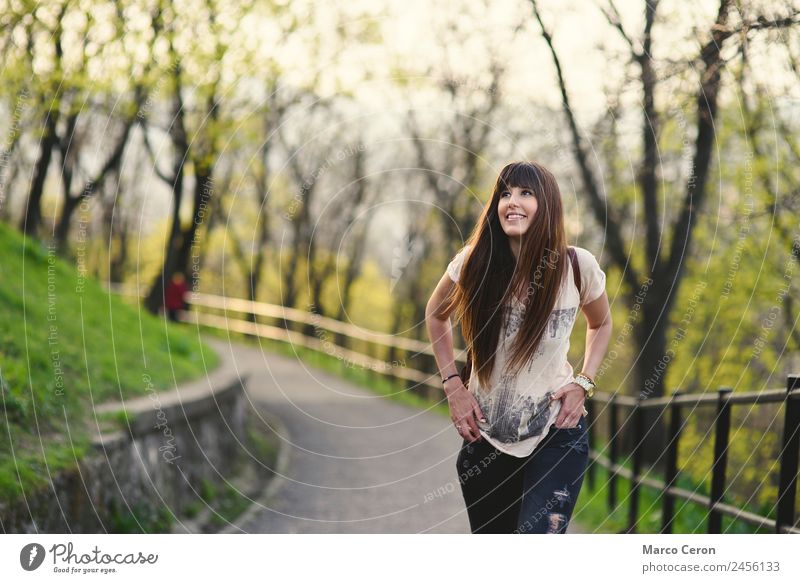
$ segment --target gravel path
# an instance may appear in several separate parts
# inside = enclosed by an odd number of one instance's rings
[[[468,521],[457,478],[456,457],[461,441],[446,417],[397,403],[325,372],[304,366],[302,362],[243,345],[209,340],[228,359],[232,359],[240,375],[249,377],[247,385],[253,409],[264,412],[264,423],[279,435],[285,466],[258,502],[227,531],[262,533],[469,533]],[[569,532],[580,532],[579,528],[571,527]]]

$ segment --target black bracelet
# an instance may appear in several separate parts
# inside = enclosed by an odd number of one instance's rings
[[[447,380],[448,380],[454,377],[460,376],[460,374],[459,373],[455,373],[443,379],[442,382],[443,384],[447,382]]]

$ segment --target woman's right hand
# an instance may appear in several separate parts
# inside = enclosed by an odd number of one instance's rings
[[[479,441],[481,436],[477,421],[486,422],[485,418],[475,398],[464,385],[459,377],[455,377],[447,382],[446,391],[452,420],[460,436],[470,442]]]

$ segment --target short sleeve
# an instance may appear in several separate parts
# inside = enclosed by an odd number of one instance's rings
[[[458,282],[461,270],[465,260],[469,252],[469,247],[463,247],[451,261],[447,267],[446,272],[453,282]]]
[[[575,247],[579,263],[581,275],[581,294],[580,305],[588,304],[600,297],[605,290],[606,276],[594,255],[589,251],[580,247]]]

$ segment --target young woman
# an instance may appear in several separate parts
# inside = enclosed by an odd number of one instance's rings
[[[503,168],[476,227],[465,247],[452,259],[426,307],[426,323],[456,430],[464,440],[456,463],[472,533],[565,533],[579,493],[588,460],[587,422],[584,412],[584,400],[594,392],[594,377],[606,351],[611,334],[611,321],[604,274],[593,254],[581,247],[573,247],[578,270],[574,271],[565,235],[562,200],[557,183],[550,171],[535,163],[515,162]],[[577,376],[567,359],[571,333],[579,308],[588,322],[584,367]],[[455,364],[450,314],[454,311],[473,360],[467,388],[461,380]]]

